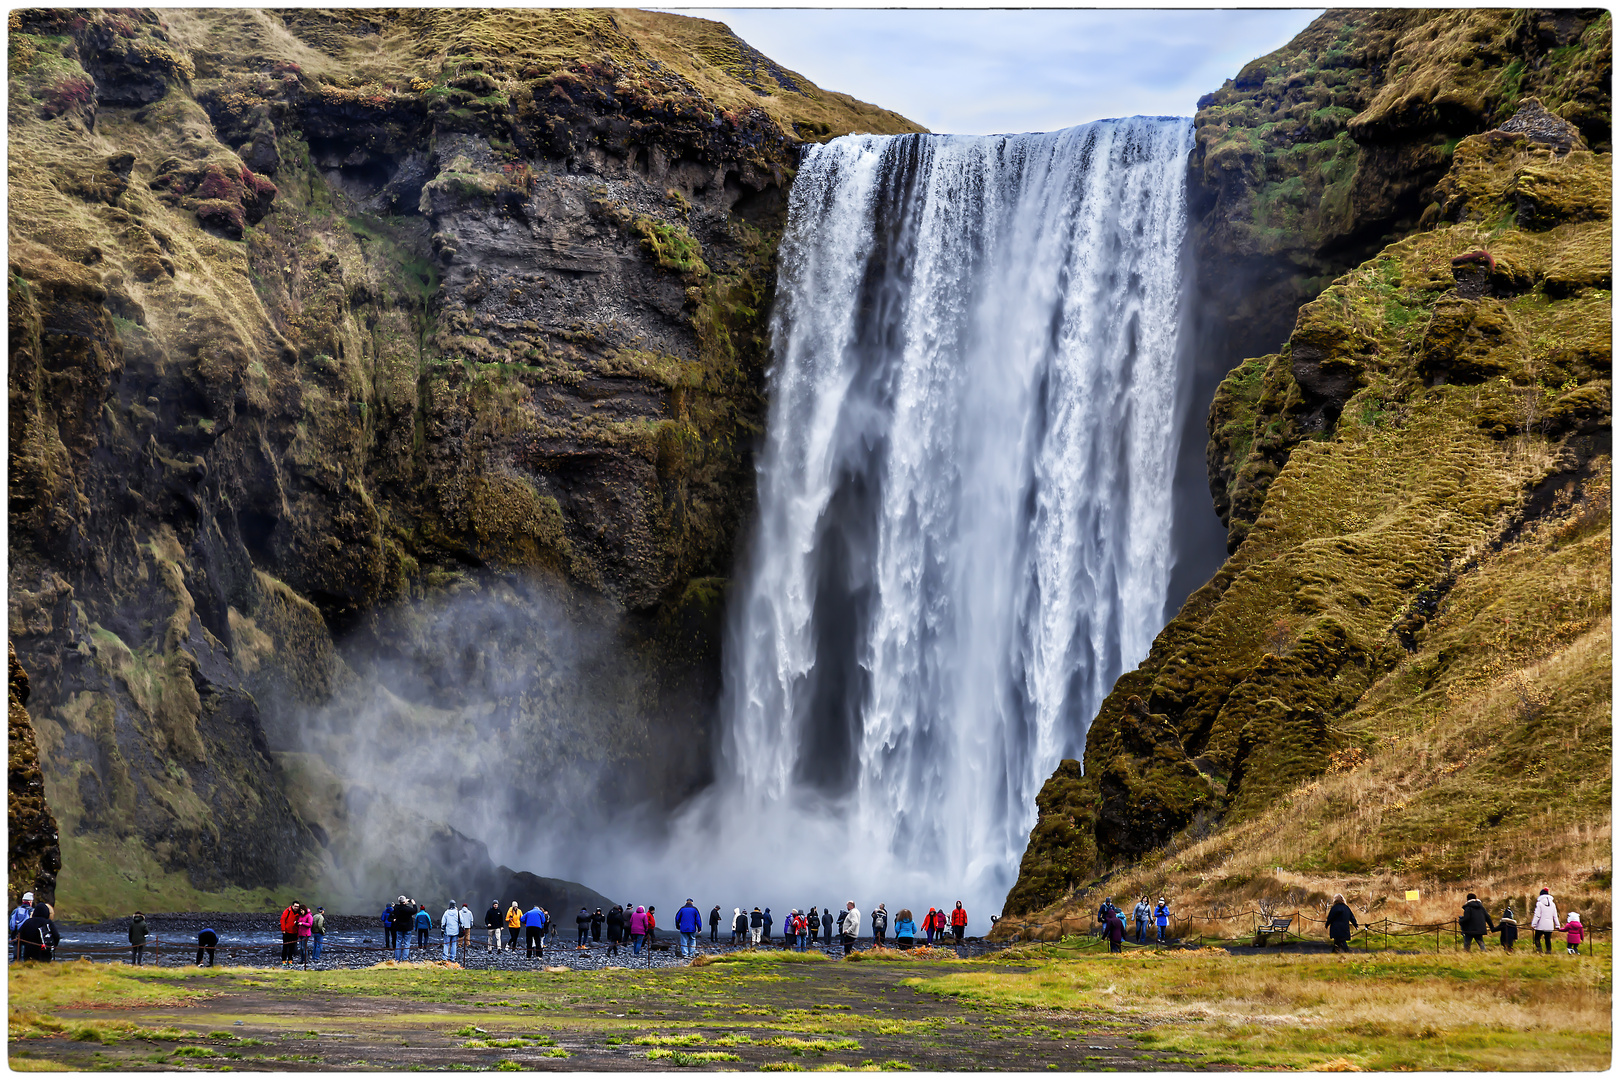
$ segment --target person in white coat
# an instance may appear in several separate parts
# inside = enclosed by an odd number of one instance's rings
[[[453,961],[456,957],[457,941],[460,935],[461,925],[460,915],[456,903],[452,900],[441,918],[441,928],[444,936],[443,947],[443,956],[446,961]]]
[[[1552,934],[1558,930],[1561,924],[1555,902],[1547,889],[1543,887],[1536,901],[1531,922],[1534,938],[1535,949],[1540,954],[1543,950],[1543,941],[1547,955],[1552,955]]]
[[[861,914],[854,901],[850,900],[846,904],[846,914],[840,926],[841,940],[846,957],[854,951],[856,939],[861,923]]]

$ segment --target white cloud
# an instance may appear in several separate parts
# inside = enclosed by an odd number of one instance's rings
[[[765,55],[827,89],[841,91],[902,114],[936,132],[979,134],[1057,129],[1106,117],[1133,115],[1192,115],[1198,96],[1216,89],[1249,61],[1282,46],[1321,13],[1316,9],[1256,10],[1024,10],[846,9],[662,9],[720,21]]]

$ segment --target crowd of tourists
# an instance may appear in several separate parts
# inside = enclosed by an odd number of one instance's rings
[[[689,897],[673,918],[682,957],[695,956],[706,920],[711,944],[719,944],[722,931],[732,947],[777,947],[804,952],[818,942],[832,947],[835,931],[846,956],[862,936],[863,916],[852,899],[836,912],[830,906],[792,907],[778,919],[770,906],[734,907],[729,918],[714,904],[706,918]],[[425,904],[402,895],[380,911],[386,950],[401,963],[436,946],[442,959],[452,961],[471,952],[477,919],[467,903],[452,900],[436,918]],[[623,947],[634,957],[655,946],[658,925],[655,906],[629,903],[591,910],[582,906],[574,918],[576,950],[606,946],[609,956],[617,956]],[[902,948],[964,943],[969,916],[959,900],[952,909],[930,907],[919,923],[909,907],[891,913],[880,902],[868,916],[872,944]],[[494,900],[482,918],[486,952],[517,951],[521,940],[527,958],[541,959],[557,933],[552,914],[538,903],[524,911],[515,900],[504,908]],[[1162,896],[1155,905],[1144,894],[1127,916],[1108,896],[1096,915],[1111,952],[1121,952],[1132,922],[1136,944],[1168,943],[1172,917],[1169,902]],[[13,960],[50,961],[61,939],[50,904],[35,904],[33,893],[27,891],[9,918]],[[281,967],[320,961],[327,926],[325,909],[293,901],[280,913]],[[1587,933],[1578,913],[1571,911],[1561,918],[1548,888],[1541,889],[1530,919],[1536,952],[1553,953],[1553,934],[1564,933],[1567,953],[1577,956]],[[1512,952],[1520,931],[1511,905],[1494,922],[1482,901],[1469,892],[1457,923],[1466,952],[1495,932],[1504,951]],[[1335,896],[1324,922],[1335,953],[1345,951],[1359,921],[1341,893]],[[150,929],[143,913],[136,911],[128,929],[132,965],[142,965]],[[196,966],[213,966],[220,937],[207,926],[198,933]]]
[[[1147,944],[1151,926],[1156,934],[1155,941],[1160,944],[1167,943],[1170,923],[1170,905],[1164,897],[1160,897],[1156,906],[1151,904],[1148,896],[1142,895],[1129,916],[1135,927],[1135,940],[1138,945]],[[1112,897],[1107,897],[1098,910],[1097,918],[1108,941],[1111,952],[1121,952],[1128,933],[1125,914],[1114,904]]]
[[[1483,902],[1471,891],[1467,896],[1457,922],[1458,931],[1462,934],[1464,951],[1471,952],[1475,943],[1484,952],[1486,933],[1498,934],[1501,948],[1511,954],[1519,936],[1518,922],[1510,905],[1505,905],[1501,917],[1493,922]],[[1567,954],[1578,955],[1585,938],[1585,928],[1577,912],[1570,911],[1561,919],[1555,902],[1548,889],[1542,888],[1538,896],[1531,917],[1531,927],[1536,952],[1551,955],[1554,950],[1553,934],[1564,933]],[[1336,896],[1326,918],[1327,931],[1335,952],[1348,952],[1350,939],[1358,923],[1352,910],[1340,894]]]
[[[708,919],[710,943],[718,943],[722,924],[726,925],[731,945],[771,946],[773,929],[780,927],[780,948],[804,951],[818,940],[831,946],[835,930],[847,954],[861,935],[862,917],[854,901],[847,901],[843,909],[836,912],[830,907],[791,908],[778,920],[770,907],[735,908],[728,919],[718,904],[711,909]],[[886,903],[879,903],[870,915],[870,935],[875,946],[887,946],[891,930],[895,946],[910,950],[921,937],[925,947],[945,942],[948,931],[954,938],[954,945],[963,944],[969,916],[959,900],[951,911],[931,907],[923,919],[920,929],[910,908],[900,908],[891,918]]]

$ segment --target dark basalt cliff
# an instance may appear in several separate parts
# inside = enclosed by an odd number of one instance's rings
[[[555,637],[593,640],[602,716],[565,716],[576,700],[523,698],[526,723],[615,782],[669,802],[705,780],[716,666],[714,631],[737,530],[749,509],[775,251],[799,139],[916,127],[774,66],[717,24],[637,11],[164,11],[30,10],[10,17],[10,631],[30,676],[45,788],[62,823],[66,894],[88,915],[144,888],[186,908],[192,890],[272,892],[361,855],[345,841],[346,798],[303,756],[294,718],[360,692],[367,657],[405,653],[432,625],[399,603],[450,595],[544,601],[550,624],[515,631],[534,676],[556,682],[568,668]],[[568,739],[566,722],[599,721],[588,738]],[[412,828],[426,845],[444,826],[425,819]],[[420,737],[403,719],[395,751]]]
[[[55,904],[56,873],[62,867],[57,824],[47,804],[35,736],[26,706],[30,695],[30,682],[12,647],[8,647],[9,680],[8,685],[8,908],[15,908],[22,894],[31,891],[38,903]]]
[[[1193,171],[1204,205],[1195,241],[1222,364],[1245,355],[1219,386],[1209,417],[1210,481],[1233,554],[1158,637],[1142,666],[1120,678],[1089,731],[1083,765],[1066,761],[1047,783],[1008,912],[997,933],[1050,936],[1090,883],[1124,873],[1111,890],[1172,892],[1186,899],[1265,895],[1277,866],[1298,874],[1387,874],[1440,883],[1477,871],[1480,829],[1518,871],[1564,873],[1591,854],[1576,835],[1607,834],[1611,295],[1608,15],[1586,12],[1331,12],[1279,52],[1256,62],[1201,106]],[[1593,768],[1555,753],[1582,731]]]

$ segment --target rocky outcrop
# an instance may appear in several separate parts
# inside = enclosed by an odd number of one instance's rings
[[[1212,384],[1246,358],[1269,353],[1291,333],[1299,310],[1334,279],[1370,258],[1391,241],[1439,219],[1442,197],[1438,185],[1450,168],[1458,141],[1509,120],[1526,97],[1537,96],[1550,113],[1569,122],[1593,150],[1608,150],[1610,136],[1611,18],[1601,10],[1392,10],[1330,10],[1282,49],[1250,63],[1221,89],[1200,100],[1190,176],[1199,285],[1200,365]],[[1232,551],[1253,519],[1254,501],[1241,489],[1230,462],[1212,441],[1208,466],[1211,491]],[[1211,424],[1228,422],[1219,402]]]
[[[1497,850],[1526,839],[1522,866],[1539,866],[1530,850],[1554,820],[1577,830],[1607,822],[1608,770],[1555,762],[1547,747],[1584,730],[1601,758],[1609,744],[1607,642],[1611,392],[1611,155],[1583,148],[1584,134],[1530,100],[1498,127],[1461,139],[1432,190],[1431,225],[1389,245],[1303,306],[1281,351],[1242,363],[1223,381],[1212,410],[1210,456],[1229,485],[1236,551],[1157,638],[1145,663],[1119,680],[1088,733],[1082,778],[1067,761],[1041,794],[1041,815],[1006,910],[1012,916],[1058,905],[1106,871],[1134,865],[1161,883],[1182,874],[1186,891],[1202,887],[1249,846],[1270,867],[1390,872],[1444,883],[1479,870],[1458,848],[1475,849],[1482,816]],[[998,923],[998,935],[1034,932],[1016,918]]]
[[[15,648],[8,643],[9,684],[8,689],[9,726],[8,731],[8,908],[15,908],[22,893],[31,891],[37,903],[56,904],[56,873],[62,868],[57,825],[46,798],[36,739],[26,706],[30,695],[30,680],[17,659]]]
[[[719,24],[639,12],[308,11],[25,11],[11,17],[10,619],[15,646],[32,674],[45,784],[63,824],[63,845],[111,844],[201,888],[262,887],[330,872],[340,822],[318,820],[283,765],[301,749],[300,718],[362,685],[370,658],[388,654],[394,607],[448,591],[539,587],[585,637],[613,642],[615,732],[640,735],[590,744],[609,780],[630,768],[649,799],[674,799],[704,779],[716,676],[716,613],[736,531],[749,505],[775,247],[799,138],[913,126],[760,62]],[[531,693],[520,729],[550,732],[566,701]],[[99,874],[115,860],[87,857],[73,873]],[[655,736],[698,751],[658,754]]]

